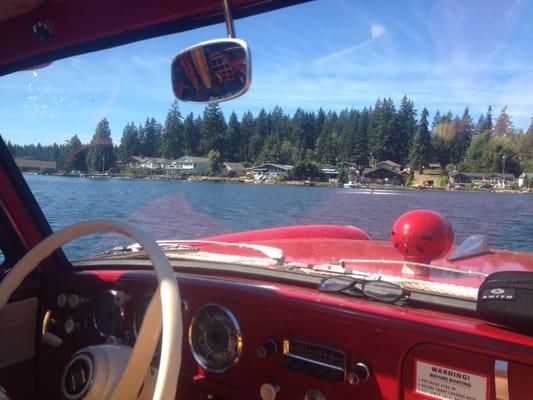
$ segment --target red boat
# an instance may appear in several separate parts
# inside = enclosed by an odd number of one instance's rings
[[[532,288],[524,281],[511,289],[498,287],[486,295],[506,300],[507,319],[499,320],[479,311],[485,295],[479,289],[495,272],[533,272],[533,253],[489,249],[483,235],[468,238],[464,243],[453,244],[454,231],[443,215],[427,210],[416,210],[403,215],[390,227],[391,241],[375,241],[358,227],[331,225],[290,226],[213,236],[200,239],[156,241],[131,223],[104,220],[81,222],[53,233],[4,142],[0,139],[0,248],[5,256],[0,272],[0,399],[193,399],[198,400],[251,399],[440,399],[467,400],[530,399],[533,388],[533,336],[527,325],[513,326],[514,309],[524,305],[517,301]],[[233,24],[230,13],[240,18],[299,3],[294,0],[233,0],[230,4],[217,0],[138,2],[115,0],[22,1],[4,2],[0,8],[0,75],[24,70],[70,56],[156,36],[219,23],[225,19],[231,34]],[[70,261],[59,247],[78,236],[97,232],[114,232],[130,236],[135,243],[85,260]],[[532,302],[521,317],[533,319]]]

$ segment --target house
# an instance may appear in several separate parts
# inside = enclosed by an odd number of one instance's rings
[[[518,186],[522,188],[525,187],[531,186],[533,182],[533,172],[523,172],[518,178]]]
[[[424,174],[435,175],[440,175],[442,170],[442,167],[440,163],[429,163],[428,167],[423,170]]]
[[[207,173],[208,169],[208,158],[204,157],[188,156],[184,156],[179,158],[171,163],[170,169],[179,174],[194,175],[203,175]]]
[[[387,168],[393,171],[400,172],[401,165],[398,164],[390,160],[385,160],[387,161],[381,161],[377,163],[376,164],[374,167],[376,169]]]
[[[329,181],[336,179],[338,178],[339,173],[337,169],[335,166],[328,164],[322,164],[320,168],[321,172],[328,180]]]
[[[449,182],[451,184],[473,184],[475,185],[488,184],[496,188],[502,188],[510,186],[514,181],[514,175],[507,173],[504,174],[500,173],[476,172],[462,172],[454,171],[450,173]]]
[[[222,164],[222,168],[224,172],[225,172],[229,175],[238,176],[244,176],[246,172],[246,170],[244,166],[240,163],[234,162],[223,162]]]
[[[16,157],[15,161],[20,170],[31,170],[35,171],[46,170],[56,170],[57,166],[55,161],[45,161],[29,159],[17,158]]]
[[[161,170],[165,170],[170,168],[172,161],[164,158],[151,157],[137,156],[131,156],[124,160],[123,164],[135,169]]]
[[[294,166],[290,165],[274,164],[269,163],[270,164],[262,164],[252,168],[252,173],[254,181],[260,181],[258,182],[267,181],[273,181],[277,178],[281,176],[288,178]]]
[[[398,170],[394,170],[388,167],[383,166],[379,167],[376,166],[375,168],[365,168],[363,171],[361,181],[363,183],[390,184],[397,185],[402,185],[404,182],[406,174],[402,173]]]
[[[355,172],[359,169],[358,168],[357,164],[349,162],[338,162],[336,165],[337,172],[338,171],[342,169],[343,169],[349,172]]]

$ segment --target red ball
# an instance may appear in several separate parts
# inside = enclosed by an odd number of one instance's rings
[[[452,227],[448,220],[439,213],[432,211],[423,209],[410,211],[400,216],[393,225],[391,233],[391,240],[394,246],[406,261],[422,263],[428,263],[445,255],[452,246],[454,236]]]

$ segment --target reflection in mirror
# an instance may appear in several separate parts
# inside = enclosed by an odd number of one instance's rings
[[[363,295],[369,298],[385,302],[395,302],[403,296],[404,292],[403,288],[393,283],[380,280],[375,281],[366,281],[363,287]]]
[[[225,101],[242,95],[248,90],[251,80],[251,61],[247,44],[239,39],[219,39],[198,44],[179,53],[174,59],[171,66],[172,84],[175,96],[180,100],[188,102],[205,102],[209,103]]]

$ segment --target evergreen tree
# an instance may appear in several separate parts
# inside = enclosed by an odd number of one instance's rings
[[[66,156],[64,159],[64,169],[70,171],[72,170],[85,171],[87,170],[86,158],[85,149],[77,135],[74,135],[67,143],[65,147],[66,152]],[[60,152],[62,152],[60,147],[56,145],[53,147],[57,146],[58,155],[55,159],[57,160]]]
[[[201,141],[200,143],[201,151],[205,154],[212,150],[216,150],[220,152],[221,159],[224,160],[227,154],[227,144],[225,140],[226,124],[223,113],[218,104],[216,103],[211,103],[204,110],[201,128]]]
[[[200,122],[195,119],[192,112],[188,114],[183,123],[183,132],[184,140],[183,153],[186,155],[191,155],[195,156],[199,155],[199,150]]]
[[[507,113],[507,105],[502,108],[501,112],[496,121],[494,129],[494,134],[497,136],[506,136],[512,133],[513,125],[510,117]]]
[[[159,157],[159,150],[161,142],[161,134],[162,128],[160,124],[153,118],[147,118],[144,125],[142,129],[142,133],[144,138],[144,142],[142,145],[142,155],[148,157]]]
[[[411,146],[410,159],[410,163],[414,169],[419,169],[421,174],[423,169],[423,168],[428,166],[430,160],[431,146],[431,137],[428,126],[429,124],[428,119],[429,113],[425,107],[422,112],[417,131],[413,141],[413,145]]]
[[[167,115],[161,138],[160,153],[163,158],[174,159],[181,157],[183,154],[183,147],[184,137],[182,118],[181,114],[179,110],[177,101],[174,101]]]
[[[115,165],[113,146],[109,124],[106,118],[97,123],[97,125],[87,153],[86,160],[87,165],[91,170],[98,171],[106,171]]]
[[[405,94],[401,101],[400,109],[397,115],[398,137],[396,149],[395,159],[401,162],[407,159],[409,154],[410,146],[416,131],[416,111],[414,108],[414,104]]]
[[[229,119],[228,126],[226,134],[227,145],[227,159],[233,161],[239,161],[239,144],[241,141],[241,137],[240,124],[237,116],[235,112],[232,112]]]
[[[492,115],[492,107],[489,105],[487,113],[484,119],[483,130],[486,131],[491,131],[491,133],[493,128]]]
[[[245,112],[242,118],[240,127],[241,131],[241,140],[239,143],[238,159],[245,161],[254,162],[253,154],[256,152],[252,150],[250,144],[250,140],[254,133],[255,121],[252,113],[248,111],[249,112]]]
[[[120,144],[118,150],[118,156],[121,161],[125,161],[128,157],[133,156],[137,156],[141,154],[141,146],[138,129],[132,121],[126,125],[123,131]]]

